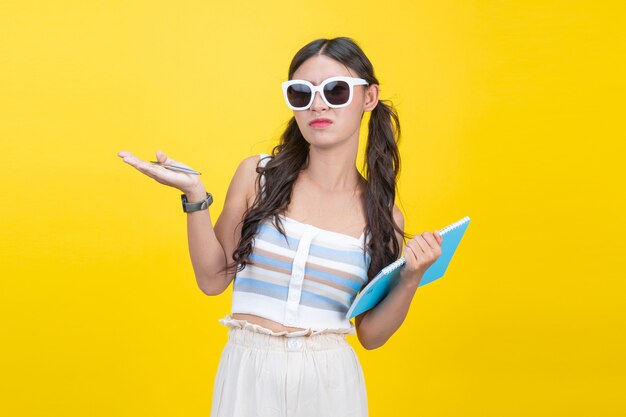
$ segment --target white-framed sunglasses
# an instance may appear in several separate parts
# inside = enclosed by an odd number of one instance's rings
[[[330,108],[340,108],[348,106],[351,102],[353,97],[353,89],[354,85],[369,85],[365,79],[343,76],[336,76],[323,80],[319,86],[314,86],[311,82],[304,80],[290,80],[282,83],[282,87],[285,99],[289,108],[293,110],[305,110],[311,107],[314,100],[315,92],[319,92],[322,99]]]

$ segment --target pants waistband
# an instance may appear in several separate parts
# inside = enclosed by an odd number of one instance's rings
[[[351,348],[350,344],[347,342],[345,334],[328,333],[309,336],[277,337],[270,334],[256,332],[252,329],[248,328],[241,328],[231,327],[228,332],[228,341],[232,344],[255,348],[265,350],[288,351],[316,351]]]
[[[325,334],[335,334],[352,335],[356,334],[356,329],[352,323],[350,323],[350,328],[336,328],[314,329],[310,328],[288,332],[289,331],[279,331],[277,332],[257,324],[248,322],[247,320],[235,319],[230,314],[218,320],[223,325],[227,327],[240,328],[247,329],[259,333],[269,334],[273,336],[295,337],[298,336],[313,336]]]

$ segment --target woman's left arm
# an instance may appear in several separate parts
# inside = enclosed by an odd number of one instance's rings
[[[425,272],[437,259],[441,254],[441,245],[443,238],[437,233],[425,232],[409,240],[404,248],[404,255],[406,259],[406,264],[402,269],[399,282],[377,306],[355,317],[358,339],[365,348],[369,350],[381,347],[397,330],[406,318],[410,305],[421,279]],[[404,219],[399,209],[394,205],[394,219],[400,228],[404,231]],[[401,248],[403,243],[402,235],[397,235]]]

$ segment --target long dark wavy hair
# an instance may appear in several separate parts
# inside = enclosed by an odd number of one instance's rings
[[[370,253],[369,278],[373,277],[381,268],[399,257],[401,248],[395,235],[396,231],[407,237],[393,219],[393,209],[396,192],[396,180],[400,167],[400,161],[397,143],[400,137],[400,126],[397,113],[390,102],[380,101],[372,111],[369,122],[365,167],[367,188],[364,194],[364,205],[366,214],[365,243],[364,250]],[[280,217],[287,209],[291,199],[293,186],[300,172],[306,165],[309,152],[309,145],[298,128],[296,120],[292,117],[265,167],[258,167],[257,172],[265,176],[265,191],[261,192],[260,174],[257,178],[257,197],[244,215],[240,241],[233,254],[233,263],[226,268],[242,270],[248,262],[253,249],[253,242],[260,223],[271,217],[281,233],[286,236]],[[332,39],[318,39],[306,45],[296,53],[289,67],[288,80],[292,79],[294,72],[309,58],[319,55],[325,55],[347,66],[370,84],[380,84],[374,74],[373,66],[360,47],[351,38],[340,37]]]

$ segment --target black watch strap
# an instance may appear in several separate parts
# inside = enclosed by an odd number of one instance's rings
[[[206,210],[213,202],[213,198],[211,194],[207,192],[204,200],[197,202],[192,203],[188,202],[185,194],[181,194],[181,199],[183,210],[186,213],[198,211],[202,210]]]

